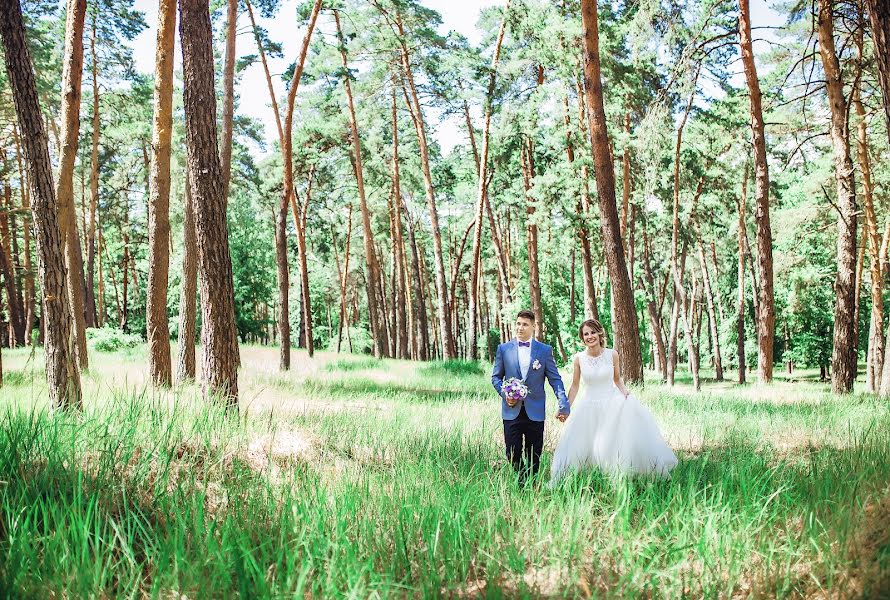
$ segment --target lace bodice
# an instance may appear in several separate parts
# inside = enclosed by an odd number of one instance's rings
[[[586,351],[578,353],[577,356],[580,366],[582,379],[585,385],[585,396],[589,397],[593,395],[604,394],[612,391],[614,386],[614,374],[613,349],[606,348],[598,357],[591,357]]]

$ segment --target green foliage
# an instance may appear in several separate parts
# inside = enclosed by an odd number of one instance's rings
[[[128,333],[116,328],[108,327],[87,329],[87,338],[93,349],[100,352],[109,353],[117,352],[123,350],[132,350],[141,346],[144,341],[142,337],[138,335]]]

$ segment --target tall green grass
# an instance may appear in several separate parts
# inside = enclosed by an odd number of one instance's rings
[[[355,410],[302,412],[293,416],[245,415],[235,420],[201,402],[192,386],[179,390],[173,401],[143,389],[128,389],[101,378],[82,415],[48,412],[39,400],[41,379],[21,376],[0,392],[0,595],[24,597],[73,596],[233,597],[423,597],[466,595],[488,597],[798,597],[829,589],[874,598],[888,587],[890,537],[881,502],[890,494],[890,418],[885,404],[865,398],[835,398],[815,388],[812,403],[752,402],[735,393],[692,397],[653,387],[641,393],[668,432],[688,431],[698,442],[678,452],[681,459],[670,480],[612,479],[595,472],[577,473],[552,490],[542,483],[520,488],[502,457],[499,414],[484,373],[454,376],[414,366],[390,395],[374,375],[387,375],[387,361],[360,371],[340,369],[295,383],[294,394],[326,394],[357,405]],[[309,442],[309,452],[256,460],[257,440],[283,439],[296,434]]]

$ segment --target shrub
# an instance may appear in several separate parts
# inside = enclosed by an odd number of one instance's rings
[[[87,329],[87,336],[88,339],[95,350],[108,353],[137,348],[143,343],[142,337],[138,335],[127,333],[119,329],[108,327],[94,329]]]

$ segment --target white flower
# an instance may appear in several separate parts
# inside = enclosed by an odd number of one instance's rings
[[[536,359],[532,365],[533,370],[537,370],[541,368],[541,364],[539,360]]]

